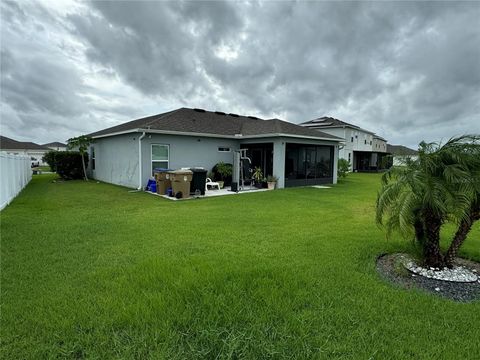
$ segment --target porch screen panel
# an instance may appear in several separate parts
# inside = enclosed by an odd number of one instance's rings
[[[287,144],[286,153],[285,168],[285,172],[286,178],[292,180],[297,179],[298,173],[298,148],[296,147],[290,146],[290,144]]]
[[[306,147],[305,150],[305,175],[307,179],[315,179],[316,177],[316,169],[317,165],[316,154],[316,147]]]
[[[332,160],[331,147],[319,146],[316,149],[317,153],[316,174],[316,178],[323,178],[332,177]]]
[[[287,143],[286,149],[285,166],[285,174],[286,186],[297,186],[318,184],[332,181],[333,177],[333,166],[334,146],[329,146]]]

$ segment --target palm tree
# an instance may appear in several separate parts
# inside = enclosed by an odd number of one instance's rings
[[[446,175],[447,180],[451,183],[452,191],[455,192],[459,203],[467,206],[466,211],[461,211],[457,214],[456,221],[458,227],[453,239],[445,255],[445,262],[448,267],[452,267],[454,260],[457,255],[459,249],[466,239],[475,221],[480,220],[480,136],[476,135],[471,135],[458,138],[442,147],[441,156],[446,170],[450,165],[462,170],[462,176],[455,177]]]
[[[395,230],[399,231],[404,237],[415,239],[422,248],[424,265],[431,267],[451,266],[453,259],[473,224],[478,196],[478,175],[474,180],[471,174],[478,173],[480,157],[478,136],[466,136],[451,138],[445,145],[430,143],[420,142],[418,159],[406,161],[403,167],[394,167],[382,176],[382,187],[377,198],[376,219],[377,223],[386,227],[388,235]],[[456,221],[461,228],[445,257],[442,253],[440,247],[440,230],[445,221]]]
[[[395,230],[399,231],[405,238],[415,238],[422,248],[424,264],[428,266],[438,267],[443,265],[443,259],[440,248],[440,229],[446,218],[448,203],[453,200],[448,196],[444,196],[447,192],[444,184],[424,169],[428,166],[424,158],[427,153],[428,144],[420,144],[419,160],[407,160],[404,167],[394,167],[382,176],[382,187],[377,197],[376,218],[378,224],[385,225],[388,236]]]
[[[86,171],[84,155],[92,141],[92,140],[93,139],[86,135],[81,135],[81,136],[68,139],[67,143],[69,149],[77,149],[80,153],[82,160],[82,164],[84,175],[85,180],[88,181],[88,179]]]

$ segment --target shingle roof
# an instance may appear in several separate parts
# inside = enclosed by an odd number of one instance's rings
[[[322,126],[335,127],[341,127],[346,126],[358,129],[360,129],[361,128],[357,126],[343,121],[332,117],[330,117],[324,116],[326,117],[322,117],[315,119],[311,120],[301,123],[302,126],[308,125],[322,127]]]
[[[395,155],[417,155],[418,153],[418,151],[417,151],[401,145],[393,145],[387,144],[387,152],[392,154]]]
[[[10,138],[4,136],[0,136],[0,149],[9,150],[49,150],[49,149],[41,145],[31,142],[20,142]]]
[[[198,134],[215,135],[219,135],[229,137],[233,136],[274,135],[282,134],[294,136],[304,136],[322,139],[330,139],[336,141],[340,141],[341,139],[332,135],[310,129],[278,119],[263,120],[255,117],[207,111],[200,109],[181,108],[176,110],[135,120],[99,131],[88,135],[92,137],[105,136],[113,134],[137,129],[152,130]]]
[[[375,134],[373,136],[374,139],[378,139],[384,141],[388,141],[386,139],[382,137]]]
[[[349,127],[353,129],[360,130],[367,133],[371,134],[380,139],[386,141],[385,139],[377,135],[373,132],[360,127],[332,117],[328,117],[324,116],[326,117],[322,117],[304,122],[299,125],[313,129],[332,128],[338,128]]]
[[[41,146],[48,147],[66,147],[67,145],[60,142],[52,142],[50,143],[44,144]]]

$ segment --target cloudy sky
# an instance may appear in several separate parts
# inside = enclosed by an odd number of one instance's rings
[[[163,112],[183,106],[231,112],[268,118],[276,117],[296,123],[327,115],[362,126],[387,138],[390,143],[415,147],[420,140],[434,141],[465,133],[480,133],[480,2],[158,2],[137,2],[1,1],[1,134],[20,140],[40,142],[61,141],[136,118]]]

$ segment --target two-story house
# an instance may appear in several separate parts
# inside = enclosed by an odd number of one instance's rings
[[[317,130],[345,139],[345,144],[339,149],[339,157],[348,160],[351,171],[378,171],[386,168],[387,164],[385,157],[387,156],[387,140],[377,135],[373,132],[331,117],[323,117],[311,120],[300,124],[302,126]]]

